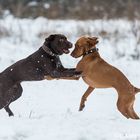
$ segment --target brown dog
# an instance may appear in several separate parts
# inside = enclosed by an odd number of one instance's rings
[[[138,115],[135,112],[133,108],[135,98],[135,94],[139,92],[140,92],[140,89],[137,88],[133,86],[121,71],[104,61],[100,56],[97,49],[95,45],[98,43],[97,37],[82,37],[76,42],[75,47],[75,48],[71,54],[74,58],[77,58],[83,56],[81,60],[78,64],[76,69],[77,71],[81,71],[83,72],[82,75],[83,80],[89,85],[89,87],[82,97],[79,110],[82,111],[85,106],[85,102],[87,98],[90,94],[95,88],[110,88],[112,87],[116,89],[118,93],[118,98],[117,105],[118,109],[126,118],[139,119]]]

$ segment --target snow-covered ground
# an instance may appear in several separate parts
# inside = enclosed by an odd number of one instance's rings
[[[81,95],[84,93],[88,86],[81,79],[78,81],[55,80],[49,81],[46,80],[37,82],[23,82],[22,85],[24,89],[22,97],[10,105],[15,115],[15,116],[9,118],[4,110],[0,110],[0,140],[140,140],[140,121],[130,120],[132,119],[126,119],[118,112],[116,107],[117,95],[116,91],[113,89],[96,89],[90,96],[83,112],[78,112]],[[65,21],[59,20],[48,20],[41,17],[35,20],[27,19],[17,19],[11,16],[8,16],[0,20],[0,72],[8,66],[21,59],[29,55],[38,49],[42,44],[45,37],[52,33],[62,33],[67,35],[70,41],[74,43],[79,36],[86,34],[99,36],[100,43],[97,46],[102,57],[107,61],[120,69],[130,80],[135,86],[140,87],[140,74],[139,70],[140,66],[140,60],[133,60],[131,55],[137,55],[134,49],[136,45],[140,47],[138,42],[139,38],[139,30],[137,30],[139,23],[139,21],[132,23],[126,20],[113,20],[105,21],[101,20],[89,21],[77,21],[69,20]],[[75,67],[78,61],[69,55],[63,55],[61,59],[65,67]],[[140,95],[138,94],[136,98],[135,107],[136,112],[140,115]]]

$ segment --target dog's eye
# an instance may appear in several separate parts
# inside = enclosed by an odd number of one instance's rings
[[[79,47],[78,44],[75,44],[75,47]]]

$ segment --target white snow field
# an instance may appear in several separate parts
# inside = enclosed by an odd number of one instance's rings
[[[140,140],[140,120],[133,120],[124,118],[117,109],[116,105],[117,97],[117,92],[113,89],[97,89],[91,94],[86,103],[86,106],[83,112],[79,112],[78,109],[81,97],[87,88],[88,87],[81,78],[79,81],[58,80],[31,82],[23,82],[22,85],[24,90],[21,98],[20,98],[11,104],[11,108],[15,115],[15,116],[9,118],[4,109],[0,110],[0,140]],[[17,61],[29,55],[38,49],[42,44],[44,40],[49,34],[56,33],[63,33],[68,36],[68,39],[74,43],[78,37],[85,34],[89,34],[93,36],[98,36],[100,41],[97,46],[102,57],[108,62],[120,69],[129,79],[135,86],[140,87],[140,60],[131,59],[133,55],[137,54],[139,50],[135,51],[135,47],[138,46],[138,50],[140,47],[138,42],[139,36],[139,32],[138,28],[140,21],[131,22],[126,20],[113,20],[77,21],[69,20],[65,21],[61,20],[49,20],[41,17],[33,20],[31,19],[17,19],[11,16],[8,16],[3,19],[0,19],[0,71],[3,71],[7,67]],[[63,55],[61,59],[65,67],[75,67],[79,59],[75,59],[68,55]],[[140,117],[140,95],[137,93],[135,105],[135,109]]]

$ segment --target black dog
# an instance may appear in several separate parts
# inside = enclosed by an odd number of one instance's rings
[[[1,73],[0,74],[0,109],[4,108],[8,113],[10,117],[14,115],[12,111],[11,111],[9,107],[10,103],[14,101],[20,97],[22,93],[23,90],[20,83],[23,81],[36,81],[43,80],[48,76],[59,79],[63,78],[78,77],[80,76],[81,72],[74,71],[76,70],[74,69],[68,69],[63,67],[59,58],[59,55],[65,54],[69,53],[69,49],[72,47],[72,43],[70,43],[64,35],[56,34],[54,34],[45,39],[43,46],[39,48],[39,50],[34,53],[26,58],[19,61],[9,67]]]

